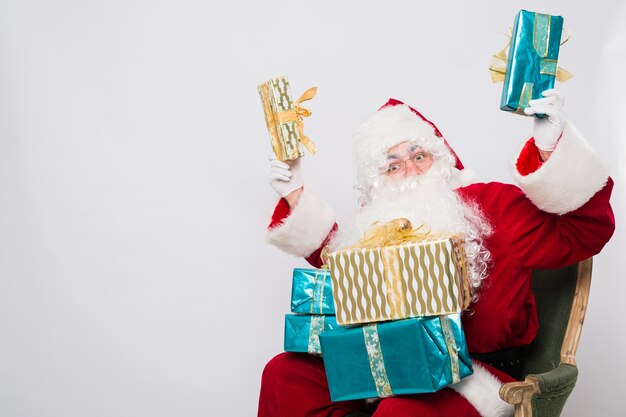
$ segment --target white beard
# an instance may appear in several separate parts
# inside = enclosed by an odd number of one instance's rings
[[[331,249],[336,250],[356,244],[375,221],[385,222],[402,217],[410,220],[414,228],[424,225],[419,232],[430,231],[431,234],[452,233],[461,234],[465,240],[464,249],[469,268],[470,284],[475,300],[482,280],[486,278],[490,255],[483,245],[483,238],[491,234],[491,227],[477,207],[463,202],[449,184],[448,177],[441,168],[434,165],[428,173],[400,180],[385,178],[379,183],[378,187],[370,192],[369,201],[356,215],[354,223],[344,230],[340,229],[331,243]]]

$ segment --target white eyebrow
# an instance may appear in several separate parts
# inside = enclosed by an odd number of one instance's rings
[[[414,143],[410,149],[409,152],[410,154],[414,152],[416,149],[420,149],[422,147]],[[387,159],[400,159],[400,156],[395,154],[388,154]]]

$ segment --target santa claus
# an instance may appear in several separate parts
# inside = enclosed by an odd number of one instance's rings
[[[473,357],[474,375],[436,393],[393,397],[374,402],[358,401],[331,402],[322,359],[308,354],[286,353],[278,355],[267,364],[263,372],[258,417],[350,416],[371,415],[375,417],[476,416],[490,417],[512,415],[512,408],[500,399],[498,393],[501,384],[521,377],[522,348],[532,342],[538,328],[534,297],[531,288],[532,269],[563,267],[597,254],[613,234],[614,219],[609,200],[613,184],[599,158],[584,138],[566,118],[563,111],[563,96],[555,90],[548,90],[542,99],[531,101],[526,114],[546,114],[544,118],[534,117],[534,135],[523,147],[511,170],[518,186],[500,183],[474,183],[470,174],[435,126],[414,109],[393,98],[363,123],[355,134],[353,144],[357,170],[357,187],[361,193],[360,210],[353,223],[339,230],[331,209],[307,184],[303,186],[299,161],[290,164],[271,160],[271,185],[281,197],[267,231],[267,241],[291,254],[304,257],[315,267],[321,267],[320,253],[325,246],[336,249],[354,244],[374,222],[406,217],[415,225],[426,224],[434,233],[451,232],[464,234],[473,302],[462,318],[469,350]]]

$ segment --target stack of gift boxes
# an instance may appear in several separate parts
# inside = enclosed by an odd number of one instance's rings
[[[290,352],[307,352],[313,354],[322,354],[318,335],[322,332],[337,329],[338,325],[335,316],[335,307],[332,292],[330,273],[329,269],[315,269],[295,268],[293,272],[291,303],[291,313],[285,316],[284,350]]]
[[[469,301],[469,292],[463,269],[463,256],[459,239],[455,236],[427,236],[416,242],[373,248],[355,248],[335,252],[328,255],[328,269],[294,269],[291,309],[294,314],[287,314],[285,320],[285,350],[322,355],[324,362],[332,401],[392,396],[392,395],[434,392],[471,374],[471,363],[460,321],[460,313]]]

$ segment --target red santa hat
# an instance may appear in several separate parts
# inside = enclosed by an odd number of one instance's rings
[[[455,188],[471,183],[473,179],[473,174],[466,170],[456,154],[449,145],[436,126],[415,109],[396,99],[391,98],[373,115],[366,120],[357,131],[353,138],[353,151],[356,162],[358,181],[358,188],[365,192],[369,189],[386,165],[386,159],[387,151],[392,147],[404,141],[414,142],[425,150],[433,154],[434,158],[450,166],[452,171],[450,180]]]

